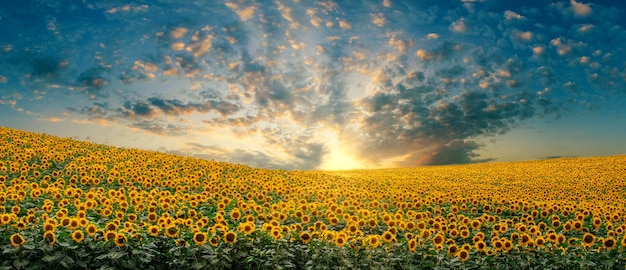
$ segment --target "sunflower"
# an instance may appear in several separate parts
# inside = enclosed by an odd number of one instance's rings
[[[545,240],[542,236],[538,236],[537,238],[536,236],[534,243],[535,241],[536,246],[539,246],[540,247],[544,245],[545,244]]]
[[[56,244],[56,235],[51,231],[46,231],[45,233],[44,231],[43,237],[48,243],[50,246],[54,245],[55,242]]]
[[[250,234],[255,231],[255,226],[254,224],[250,222],[245,222],[243,226],[243,231],[246,235]]]
[[[84,233],[80,230],[75,230],[72,234],[71,236],[74,241],[78,243],[82,242],[82,241],[84,238]]]
[[[568,246],[577,246],[579,243],[580,239],[573,237],[574,238],[570,238],[566,241],[568,242]]]
[[[127,239],[125,235],[121,233],[116,235],[118,236],[115,239],[115,245],[119,247],[120,247],[124,246],[127,242]]]
[[[492,244],[496,252],[497,251],[502,251],[504,248],[504,241],[500,239],[492,241]]]
[[[520,237],[518,233],[516,232],[512,232],[509,238],[509,239],[514,242],[518,241],[519,237]]]
[[[151,225],[153,226],[149,226],[148,231],[149,235],[150,235],[155,237],[159,235],[160,231],[160,227],[155,225]]]
[[[389,231],[385,231],[382,236],[382,238],[385,242],[389,242],[393,241],[394,237],[395,239],[394,235],[390,232]]]
[[[271,231],[271,235],[275,240],[279,240],[283,238],[282,231],[280,228],[272,228]]]
[[[107,231],[104,235],[105,242],[106,241],[113,240],[117,238],[117,233],[114,231]]]
[[[304,243],[306,244],[310,242],[312,238],[310,234],[311,233],[309,233],[305,231],[300,234],[300,240]]]
[[[596,238],[593,234],[589,233],[585,233],[582,239],[582,242],[585,247],[589,247],[593,245],[595,242]]]
[[[574,222],[573,225],[574,229],[579,230],[581,230],[583,227],[583,223],[579,220],[578,220]]]
[[[615,248],[617,243],[616,242],[614,238],[611,237],[609,238],[604,239],[603,243],[603,247],[608,250],[611,250]]]
[[[445,238],[443,234],[439,233],[432,239],[432,240],[435,245],[441,245],[445,240]]]
[[[334,216],[329,219],[329,223],[333,226],[335,226],[339,223],[339,219],[335,216]]]
[[[25,243],[25,238],[24,240],[23,236],[18,233],[14,233],[16,234],[11,235],[10,240],[12,246],[17,247],[18,247]]]
[[[239,220],[241,217],[241,212],[237,209],[233,209],[230,214],[230,218],[233,220]]]
[[[233,231],[228,231],[224,236],[224,241],[227,243],[231,244],[235,244],[237,241],[237,237],[236,233],[232,232]]]
[[[78,219],[76,218],[72,218],[69,223],[68,228],[72,230],[77,229],[80,225],[80,223]]]
[[[4,225],[9,223],[11,221],[12,217],[12,215],[8,214],[2,214],[0,220],[0,224]]]
[[[408,248],[410,252],[414,252],[416,250],[417,246],[417,241],[414,239],[410,239],[412,240],[409,240],[407,244],[408,246]]]
[[[479,251],[484,251],[486,248],[487,247],[486,243],[482,240],[478,241],[474,243],[475,248]]]
[[[526,245],[532,241],[530,240],[532,240],[528,234],[524,233],[522,233],[520,237],[519,236],[520,242],[521,244]]]
[[[369,235],[366,239],[368,246],[373,247],[371,248],[376,248],[380,243],[380,237],[377,235]]]
[[[461,249],[457,254],[456,256],[463,262],[467,261],[468,260],[470,255],[469,251],[465,249]]]
[[[339,236],[335,238],[335,244],[338,246],[344,246],[346,243],[347,242],[344,236],[343,235],[339,235]]]
[[[204,245],[207,241],[208,237],[206,233],[200,232],[196,232],[193,237],[193,242],[197,245]]]
[[[602,225],[602,220],[598,217],[594,217],[592,223],[593,227],[597,229],[598,228]]]
[[[355,234],[358,230],[358,226],[355,224],[351,224],[348,226],[348,230],[350,234]]]
[[[110,231],[114,231],[117,230],[118,226],[118,224],[114,222],[110,222],[105,225],[106,230]]]
[[[150,222],[153,222],[157,221],[158,217],[156,213],[152,212],[150,213],[149,213],[147,217]]]
[[[175,243],[176,245],[176,246],[180,247],[184,247],[188,246],[188,244],[186,240],[184,239],[177,239]]]
[[[177,237],[179,233],[179,229],[175,226],[171,226],[165,229],[165,235],[171,238],[173,238]]]
[[[94,237],[97,231],[97,227],[93,224],[89,224],[86,228],[87,233],[90,237]]]
[[[46,222],[43,227],[44,231],[50,231],[52,232],[56,230],[56,225],[52,223]]]
[[[209,240],[209,244],[212,246],[217,247],[219,245],[220,237],[217,235],[212,235],[214,236],[210,239]]]
[[[457,252],[459,251],[459,247],[455,244],[451,244],[453,245],[449,245],[447,251],[449,256],[456,256]]]
[[[471,227],[474,229],[476,229],[480,228],[481,224],[481,221],[477,220],[473,220],[471,223]]]

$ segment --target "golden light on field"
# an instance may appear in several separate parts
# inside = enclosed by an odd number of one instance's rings
[[[196,252],[227,252],[234,249],[245,250],[251,247],[274,250],[277,244],[299,249],[305,261],[312,260],[309,254],[323,250],[350,252],[358,258],[380,259],[388,254],[416,263],[414,256],[439,256],[465,264],[475,264],[485,257],[525,260],[528,256],[557,253],[574,258],[582,256],[602,258],[623,253],[626,246],[626,174],[626,156],[556,159],[521,162],[342,171],[271,170],[134,149],[125,149],[3,128],[0,134],[0,231],[5,237],[0,240],[0,260],[16,260],[15,252],[33,249],[33,244],[45,244],[49,250],[58,249],[61,255],[68,247],[81,250],[81,254],[108,252],[114,248],[142,253],[139,247],[155,245],[178,249],[187,248]],[[336,135],[328,132],[327,139],[335,148],[328,153],[336,164],[327,164],[326,168],[343,169],[359,165],[359,161],[349,155],[349,148],[341,144]],[[626,264],[618,260],[614,265]]]

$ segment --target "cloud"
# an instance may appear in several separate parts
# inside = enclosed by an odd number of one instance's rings
[[[450,26],[450,30],[454,32],[460,33],[464,33],[468,31],[468,26],[464,18],[462,18],[458,20],[453,22]]]
[[[485,162],[495,160],[490,158],[476,159],[479,155],[473,152],[484,146],[473,141],[454,140],[437,147],[430,153],[430,156],[422,157],[422,162],[425,164],[434,165],[457,164],[461,164]]]
[[[86,90],[89,93],[93,93],[94,91],[101,90],[109,84],[108,80],[104,76],[103,74],[106,70],[102,68],[92,68],[80,74],[76,80],[76,86],[80,89]]]
[[[66,69],[68,65],[68,61],[52,56],[42,55],[44,56],[38,56],[33,59],[31,63],[32,67],[31,75],[33,78],[52,79],[59,78],[62,70]]]
[[[187,134],[190,129],[179,125],[171,124],[172,123],[165,124],[158,121],[142,120],[143,121],[134,122],[128,125],[130,126],[128,127],[142,130],[159,135],[170,136],[181,136]]]
[[[339,22],[339,26],[343,29],[348,29],[346,30],[352,29],[352,26],[348,21],[342,20]]]
[[[195,113],[207,113],[214,111],[224,117],[234,114],[240,110],[240,106],[230,102],[222,100],[210,100],[202,102],[186,102],[176,99],[167,99],[152,97],[145,100],[135,101],[133,102],[127,101],[121,109],[121,113],[124,117],[131,118],[144,118],[153,119],[159,115],[174,116],[185,115]]]
[[[302,149],[294,152],[291,157],[284,159],[278,159],[274,151],[265,152],[256,150],[237,148],[231,149],[213,145],[205,145],[198,143],[186,143],[192,149],[186,150],[167,151],[179,154],[191,155],[200,158],[223,161],[233,163],[241,163],[245,160],[245,165],[255,167],[275,169],[286,169],[290,170],[315,169],[319,166],[321,158],[324,152],[323,147],[318,144],[305,145]]]
[[[377,26],[382,27],[387,23],[387,21],[384,15],[385,14],[379,13],[377,14],[372,14],[370,15],[372,23]]]
[[[147,5],[122,5],[124,6],[115,7],[111,8],[106,11],[106,13],[110,13],[113,14],[123,12],[140,12],[145,11],[150,7]]]
[[[199,158],[210,160],[214,160],[236,164],[244,164],[248,166],[259,168],[280,169],[299,169],[296,165],[288,162],[282,162],[278,160],[272,155],[263,152],[238,148],[230,150],[215,146],[207,146],[196,143],[188,143],[191,149],[171,150],[166,151],[169,153],[180,155],[188,156],[190,155]]]
[[[254,16],[256,8],[257,7],[253,6],[242,7],[238,4],[231,2],[226,2],[225,5],[229,8],[233,10],[239,17],[244,22],[249,20]]]
[[[504,15],[505,19],[509,21],[514,20],[524,20],[525,18],[525,17],[515,12],[510,10],[506,10],[504,13]]]
[[[571,7],[573,11],[576,16],[584,17],[589,15],[592,13],[592,9],[590,4],[585,4],[581,2],[578,2],[574,0],[570,0]]]
[[[426,35],[426,38],[429,39],[437,39],[439,38],[439,34],[435,33],[430,33]]]

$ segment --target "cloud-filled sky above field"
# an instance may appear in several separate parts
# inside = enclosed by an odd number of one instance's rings
[[[0,125],[118,146],[160,151],[262,167],[290,169],[335,169],[389,167],[533,159],[555,156],[613,155],[626,153],[623,137],[626,132],[626,2],[610,1],[382,0],[340,1],[272,0],[184,1],[126,1],[30,0],[0,2]]]

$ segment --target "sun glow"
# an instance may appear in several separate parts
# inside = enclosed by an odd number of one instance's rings
[[[341,144],[340,140],[335,132],[327,131],[325,134],[327,145],[329,152],[325,155],[323,163],[320,165],[319,169],[326,170],[341,170],[358,169],[362,169],[367,168],[367,165],[349,153],[349,149]]]

